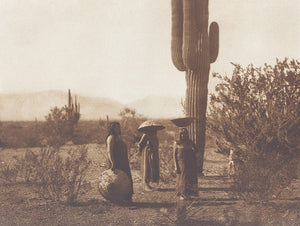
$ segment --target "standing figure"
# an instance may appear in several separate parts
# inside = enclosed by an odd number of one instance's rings
[[[127,148],[126,144],[122,141],[121,137],[121,133],[120,124],[117,122],[111,122],[110,124],[110,128],[109,133],[106,140],[107,145],[107,149],[110,167],[110,168],[113,172],[116,168],[117,169],[124,171],[128,176],[130,180],[131,186],[130,192],[124,201],[128,201],[131,202],[132,200],[133,188],[133,183],[129,164]]]
[[[180,128],[179,135],[179,140],[175,141],[174,146],[173,155],[175,167],[175,170],[177,174],[177,187],[176,185],[177,194],[181,200],[187,198],[191,195],[194,196],[198,196],[198,182],[197,175],[196,158],[195,154],[196,150],[195,145],[193,141],[189,139],[188,130],[185,128]]]
[[[160,182],[159,181],[159,141],[157,135],[157,130],[159,130],[165,128],[161,125],[153,121],[146,121],[139,127],[139,131],[143,132],[143,135],[140,140],[138,145],[140,154],[142,154],[141,161],[141,167],[145,191],[150,191],[153,189],[152,188],[149,183],[151,182],[156,183]]]
[[[233,176],[235,172],[234,157],[233,158],[234,154],[234,153],[233,149],[230,149],[230,153],[228,159],[228,174],[229,176]]]

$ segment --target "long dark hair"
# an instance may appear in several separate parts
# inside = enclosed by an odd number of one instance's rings
[[[179,129],[178,140],[176,142],[177,144],[188,143],[190,142],[189,136],[187,128],[183,127],[180,127]],[[182,140],[181,138],[181,134],[184,133],[187,135],[187,139],[186,140]]]
[[[120,126],[120,123],[118,122],[110,122],[108,130],[108,135],[106,137],[106,141],[107,139],[110,135],[117,135],[115,131],[116,126]]]

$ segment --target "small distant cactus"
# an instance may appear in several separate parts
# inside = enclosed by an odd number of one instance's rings
[[[185,112],[188,116],[196,119],[189,128],[191,138],[195,142],[198,149],[198,168],[202,173],[205,142],[206,113],[208,89],[207,87],[209,78],[210,63],[212,63],[216,61],[218,55],[219,45],[219,28],[217,22],[212,22],[209,27],[209,34],[208,31],[208,0],[171,0],[172,10],[172,29],[171,54],[173,63],[178,70],[182,71],[186,71],[186,82],[187,84],[185,106]]]
[[[70,88],[68,91],[68,106],[66,107],[67,111],[67,116],[69,121],[70,120],[74,121],[76,127],[78,126],[78,122],[80,118],[80,103],[77,103],[77,98],[75,95],[75,106],[72,99]]]

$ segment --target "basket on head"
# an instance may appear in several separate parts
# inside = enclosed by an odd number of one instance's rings
[[[139,126],[138,131],[142,132],[146,132],[150,130],[161,130],[165,128],[163,125],[153,120],[148,120],[144,122]]]
[[[106,199],[113,202],[120,202],[126,198],[130,191],[131,187],[131,183],[129,178],[127,174],[121,170],[117,169],[113,171],[109,169],[110,170],[105,170],[100,176],[99,181],[100,179],[100,182],[98,186],[98,189],[101,195]]]
[[[182,117],[184,118],[180,118],[172,119],[171,122],[172,122],[178,127],[186,127],[190,125],[194,120],[194,118],[190,117]]]

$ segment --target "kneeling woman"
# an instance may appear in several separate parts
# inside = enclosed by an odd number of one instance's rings
[[[196,153],[195,144],[189,138],[188,132],[186,128],[180,128],[179,135],[179,140],[175,141],[174,147],[173,154],[175,166],[175,170],[177,174],[177,195],[180,196],[180,199],[184,199],[189,197],[191,195],[198,196],[198,186],[197,173],[196,160],[195,151]]]

